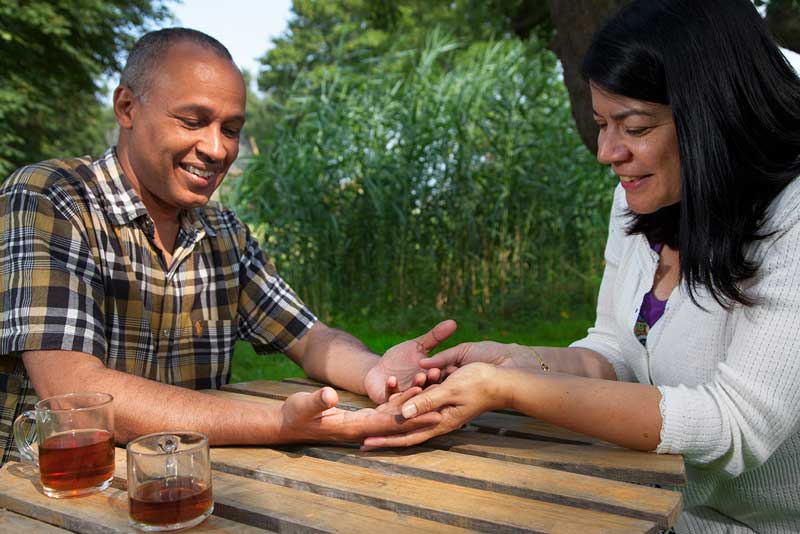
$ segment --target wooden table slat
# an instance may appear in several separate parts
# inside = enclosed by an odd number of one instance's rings
[[[32,518],[18,514],[9,510],[0,509],[0,532],[19,534],[68,534],[70,531],[44,523]]]
[[[212,448],[212,464],[216,470],[338,498],[470,529],[500,532],[655,532],[657,527],[653,522],[507,495],[500,501],[493,492],[409,476],[378,472],[374,469],[342,464],[272,449],[256,448],[223,448]]]
[[[416,447],[412,449],[364,452],[352,447],[312,446],[294,446],[287,449],[318,458],[409,475],[433,480],[522,497],[653,521],[663,528],[673,525],[681,508],[682,498],[681,493],[528,465],[520,465],[492,459],[456,454],[446,451]]]
[[[279,400],[284,400],[289,396],[295,393],[316,391],[320,386],[309,384],[280,381],[258,380],[254,381],[223,385],[221,389],[225,391],[230,391],[258,397],[264,397]],[[335,388],[339,397],[338,406],[343,409],[353,411],[365,408],[373,408],[377,405],[368,398],[354,393]]]
[[[505,461],[551,468],[576,473],[641,484],[657,484],[663,486],[686,486],[686,474],[683,459],[679,455],[655,454],[624,449],[598,446],[590,447],[553,442],[492,435],[478,432],[457,431],[426,441],[426,446]]]

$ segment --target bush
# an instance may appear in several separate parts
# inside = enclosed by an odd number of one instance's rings
[[[511,317],[553,317],[567,309],[592,314],[600,276],[612,182],[582,144],[576,132],[556,58],[535,40],[484,42],[463,48],[434,31],[423,49],[374,58],[369,76],[351,75],[344,68],[330,67],[319,80],[297,79],[295,95],[268,112],[276,120],[259,144],[268,148],[249,167],[226,199],[236,205],[284,275],[316,312],[329,319],[332,312],[372,314],[388,310],[438,310],[449,313],[465,309]]]

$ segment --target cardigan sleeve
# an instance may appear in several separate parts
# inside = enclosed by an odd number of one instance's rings
[[[756,258],[761,263],[755,276],[747,282],[746,293],[756,302],[752,307],[736,307],[733,312],[734,327],[724,360],[718,364],[712,381],[692,387],[681,385],[659,387],[662,397],[660,404],[662,419],[661,441],[656,451],[663,453],[682,453],[688,463],[703,464],[734,476],[762,465],[784,441],[800,429],[800,338],[800,225],[797,214],[800,208],[800,187],[791,187],[790,202],[784,197],[774,219],[782,222],[783,228],[759,243]]]
[[[609,232],[604,253],[605,267],[598,297],[596,320],[594,325],[588,331],[586,337],[572,343],[570,347],[586,348],[595,351],[607,359],[613,367],[618,381],[636,381],[633,371],[624,359],[620,347],[613,315],[614,305],[614,289],[622,252],[625,231],[623,225],[623,219],[625,210],[624,191],[619,185],[615,191],[609,224]]]

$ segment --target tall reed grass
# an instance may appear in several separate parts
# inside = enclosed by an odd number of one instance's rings
[[[257,140],[265,148],[228,195],[274,260],[280,272],[316,312],[327,318],[339,312],[369,314],[409,310],[471,311],[503,317],[553,317],[568,311],[591,314],[600,277],[612,181],[578,139],[555,57],[537,42],[502,41],[462,47],[435,31],[423,48],[373,59],[369,75],[353,76],[344,68],[329,68],[315,79],[298,79],[296,95],[270,112],[276,119],[266,138]]]

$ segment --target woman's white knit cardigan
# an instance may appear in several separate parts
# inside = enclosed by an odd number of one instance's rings
[[[800,180],[796,179],[772,203],[762,232],[773,235],[753,245],[747,256],[761,264],[756,276],[744,285],[745,293],[756,301],[756,305],[725,310],[704,291],[699,291],[699,307],[690,300],[684,285],[679,285],[670,296],[664,314],[649,332],[646,350],[634,336],[633,329],[644,294],[651,289],[658,259],[643,235],[626,235],[625,194],[619,186],[615,192],[605,256],[606,265],[599,296],[596,325],[573,346],[590,348],[608,358],[620,380],[655,384],[662,394],[660,407],[663,424],[657,452],[684,454],[689,482],[684,491],[685,509],[677,528],[677,532],[747,532],[745,525],[759,532],[800,532]]]

